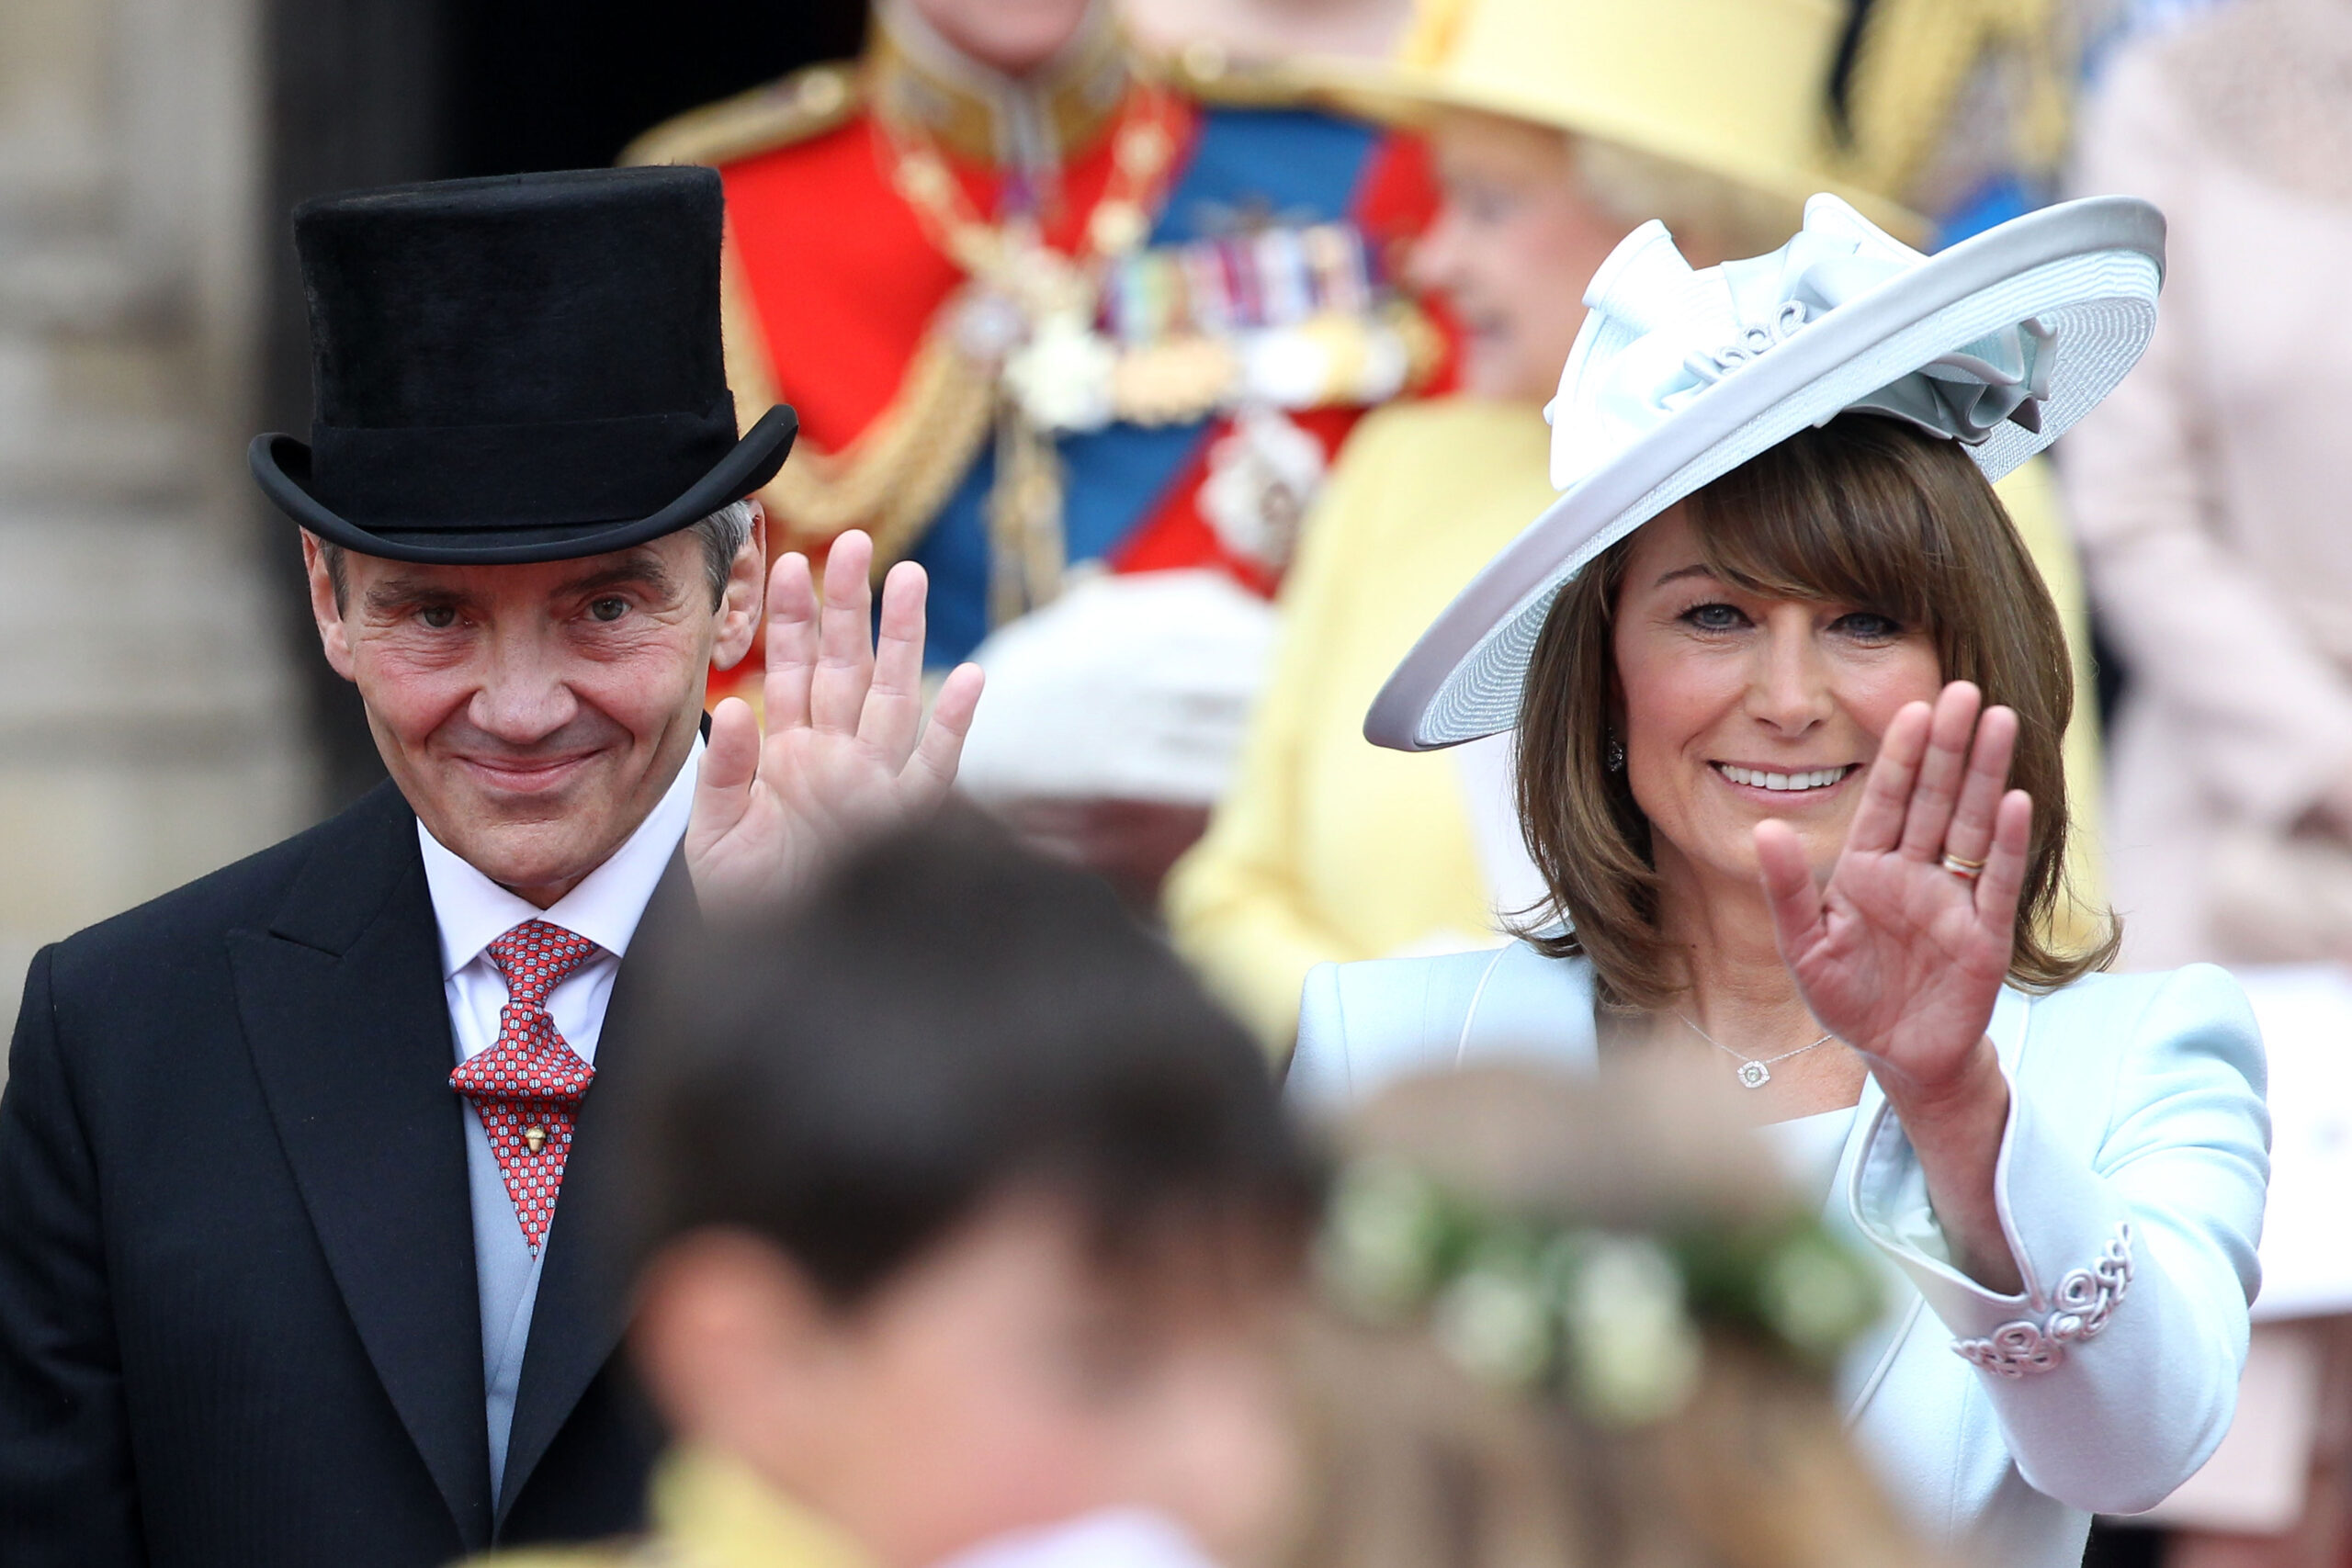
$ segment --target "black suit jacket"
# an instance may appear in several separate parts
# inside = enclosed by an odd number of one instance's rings
[[[626,1079],[644,1041],[629,1016],[644,960],[625,961],[582,1112],[531,1325],[501,1497],[490,1495],[482,1361],[461,1101],[447,1082],[455,1061],[435,922],[411,810],[389,784],[321,827],[40,953],[30,966],[0,1109],[0,1562],[10,1568],[107,1568],[138,1563],[421,1568],[495,1544],[598,1537],[636,1527],[658,1433],[617,1353],[626,1313],[609,1242]],[[648,938],[692,928],[694,898],[674,858],[639,929]]]

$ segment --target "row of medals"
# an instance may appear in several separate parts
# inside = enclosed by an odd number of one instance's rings
[[[1271,222],[1177,245],[1143,248],[1149,221],[1140,202],[1114,189],[1089,214],[1087,256],[1073,258],[1044,243],[1033,220],[980,225],[952,217],[954,175],[928,148],[902,154],[899,187],[942,224],[951,253],[972,278],[953,306],[952,333],[959,353],[980,367],[997,367],[1000,383],[1027,421],[1043,431],[1086,432],[1117,422],[1151,425],[1188,423],[1238,407],[1293,409],[1379,402],[1403,389],[1415,366],[1415,317],[1382,286],[1362,234],[1351,224]],[[1126,186],[1148,189],[1174,151],[1166,130],[1148,119],[1123,127],[1114,152]]]

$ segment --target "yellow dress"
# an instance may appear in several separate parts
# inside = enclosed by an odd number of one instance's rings
[[[1283,592],[1283,638],[1233,785],[1204,838],[1174,869],[1164,899],[1175,943],[1277,1055],[1286,1054],[1295,1032],[1300,988],[1311,966],[1498,940],[1460,767],[1449,752],[1409,754],[1375,748],[1362,739],[1363,717],[1375,693],[1423,629],[1501,547],[1556,498],[1547,479],[1549,427],[1529,405],[1453,397],[1389,407],[1368,417],[1350,439],[1319,502]],[[1997,487],[2049,584],[2075,653],[2077,690],[2090,691],[2083,588],[2045,464],[2035,461]],[[2078,836],[2069,866],[2078,896],[2098,906],[2093,825],[2098,765],[2097,723],[2081,710],[2066,739],[2069,793]]]
[[[603,1546],[560,1549],[537,1548],[498,1552],[475,1560],[472,1568],[871,1568],[866,1552],[829,1521],[769,1488],[738,1462],[708,1452],[678,1452],[666,1459],[655,1474],[650,1499],[654,1530],[649,1538]]]

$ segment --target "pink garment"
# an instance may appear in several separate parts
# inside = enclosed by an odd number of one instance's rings
[[[2140,367],[2059,449],[2092,596],[2130,667],[2132,683],[2112,740],[2107,856],[2131,968],[2245,957],[2214,921],[2215,852],[2231,834],[2281,834],[2352,766],[2352,183],[2312,177],[2321,144],[2352,138],[2352,105],[2336,96],[2301,158],[2278,155],[2300,139],[2278,120],[2293,104],[2330,104],[2248,69],[2278,57],[2309,0],[2242,0],[2245,11],[2132,48],[2119,59],[2080,131],[2081,193],[2129,193],[2153,199],[2169,219],[2168,264],[2158,333]],[[2329,18],[2309,48],[2352,63],[2352,32]]]

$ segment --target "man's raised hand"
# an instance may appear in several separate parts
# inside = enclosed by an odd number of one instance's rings
[[[786,553],[771,572],[765,607],[764,737],[747,703],[729,698],[715,710],[684,848],[698,897],[706,908],[724,910],[786,897],[836,855],[863,839],[933,811],[950,788],[983,682],[978,666],[961,665],[942,684],[927,726],[922,710],[926,580],[921,566],[901,561],[885,581],[878,639],[872,631],[871,540],[853,530],[835,539],[826,563],[821,602],[804,555]]]

